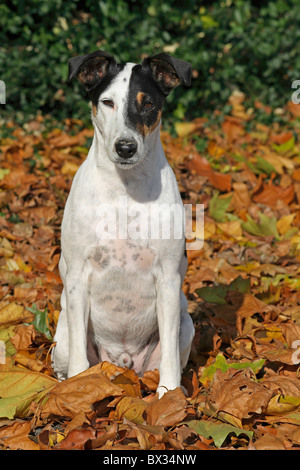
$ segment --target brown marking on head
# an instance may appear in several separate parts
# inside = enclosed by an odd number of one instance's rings
[[[95,118],[97,115],[97,107],[94,103],[92,106],[92,112]]]
[[[136,99],[139,106],[143,105],[142,104],[143,98],[145,97],[145,93],[144,93],[140,91],[140,92],[137,93],[137,95]]]
[[[155,122],[149,126],[146,125],[146,123],[142,124],[138,123],[137,126],[137,131],[144,137],[151,134],[156,128],[159,124],[161,119],[162,111],[163,110],[160,110],[157,115],[157,118]]]

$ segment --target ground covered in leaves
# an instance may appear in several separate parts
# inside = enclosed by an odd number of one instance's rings
[[[73,378],[61,383],[57,381],[51,368],[50,354],[59,312],[59,302],[62,286],[58,271],[60,251],[60,226],[64,205],[74,174],[87,154],[94,132],[77,121],[67,120],[62,127],[49,127],[41,115],[22,129],[9,122],[4,125],[0,145],[0,293],[0,447],[4,449],[130,449],[134,450],[279,449],[296,449],[300,447],[300,254],[300,105],[288,104],[285,109],[272,110],[257,102],[252,110],[244,107],[244,95],[237,93],[230,98],[231,112],[221,121],[216,113],[211,120],[201,119],[176,125],[177,137],[162,131],[162,140],[167,157],[175,172],[184,203],[203,204],[205,209],[204,244],[201,250],[188,252],[189,266],[184,285],[196,331],[190,361],[184,373],[183,382],[187,395],[180,389],[167,392],[159,401],[155,393],[158,380],[158,371],[147,372],[141,379],[131,370],[123,369],[104,362]],[[263,114],[264,123],[257,118]]]

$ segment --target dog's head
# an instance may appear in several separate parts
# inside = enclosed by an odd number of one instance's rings
[[[164,101],[171,90],[181,84],[190,87],[191,79],[191,67],[189,63],[164,53],[146,58],[142,64],[118,64],[112,55],[100,50],[89,54],[75,57],[69,60],[69,82],[76,77],[85,87],[92,103],[92,118],[102,137],[106,152],[111,160],[120,168],[126,169],[131,168],[143,160],[151,145],[151,138],[159,127]]]

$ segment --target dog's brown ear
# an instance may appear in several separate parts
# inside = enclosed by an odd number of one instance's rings
[[[185,86],[191,86],[191,65],[187,62],[176,58],[169,55],[165,53],[161,53],[144,59],[143,63],[143,67],[150,67],[151,73],[153,78],[157,83],[165,94],[167,94],[174,88],[181,84]]]
[[[86,88],[90,88],[92,86],[104,77],[108,71],[108,67],[112,65],[116,65],[116,62],[113,56],[103,51],[99,50],[89,54],[77,56],[69,59],[69,71],[68,82],[70,82],[76,77]]]

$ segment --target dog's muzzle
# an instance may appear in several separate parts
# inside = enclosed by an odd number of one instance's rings
[[[126,160],[132,158],[136,152],[138,147],[136,141],[132,140],[121,139],[117,141],[115,146],[117,154],[122,158]]]

